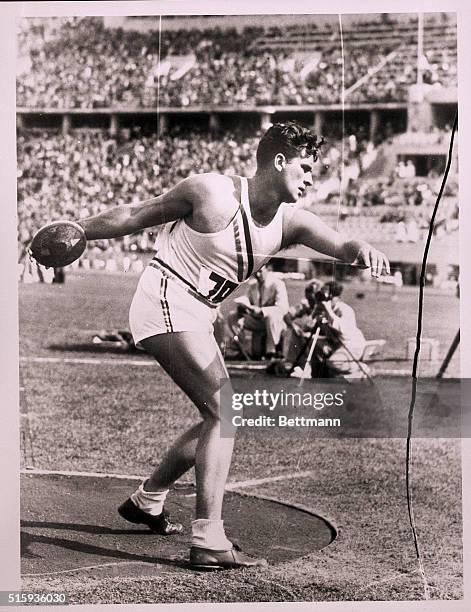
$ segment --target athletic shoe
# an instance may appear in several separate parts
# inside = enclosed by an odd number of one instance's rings
[[[222,570],[249,567],[264,567],[268,565],[267,559],[261,558],[255,558],[243,553],[238,545],[234,544],[231,550],[219,551],[192,546],[190,550],[190,564],[193,569],[209,570],[216,569]]]
[[[136,506],[129,497],[118,509],[118,512],[123,519],[135,524],[146,524],[151,530],[151,531],[160,535],[173,535],[182,532],[183,526],[179,523],[174,523],[170,521],[168,513],[164,510],[161,514],[154,516],[145,512]]]

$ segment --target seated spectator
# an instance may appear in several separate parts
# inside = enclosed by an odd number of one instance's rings
[[[406,166],[402,160],[400,160],[395,170],[397,178],[403,179],[407,177],[407,171]]]
[[[247,295],[241,298],[236,298],[237,310],[230,313],[227,322],[232,339],[237,336],[239,342],[243,344],[245,332],[248,331],[266,338],[265,356],[269,358],[279,355],[281,335],[286,326],[283,318],[289,307],[288,297],[285,283],[266,266],[263,266],[248,283],[248,290]]]
[[[344,287],[335,281],[330,281],[324,285],[316,297],[318,303],[319,316],[318,321],[321,331],[321,335],[315,347],[312,364],[312,373],[313,377],[336,376],[362,376],[362,370],[358,363],[363,353],[366,343],[365,337],[357,325],[354,309],[340,299]]]
[[[406,164],[406,173],[405,171],[406,178],[415,178],[416,174],[416,170],[415,166],[412,161],[412,160],[409,159]]]

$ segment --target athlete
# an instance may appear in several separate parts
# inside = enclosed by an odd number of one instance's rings
[[[329,256],[370,268],[373,276],[389,273],[389,263],[385,255],[363,241],[351,240],[330,228],[312,213],[293,206],[313,183],[312,172],[322,141],[310,131],[293,122],[271,126],[260,140],[256,155],[257,167],[255,175],[249,179],[212,173],[190,176],[162,195],[133,206],[119,206],[80,222],[88,240],[114,238],[134,233],[153,226],[160,226],[156,241],[156,254],[141,276],[130,309],[130,325],[135,343],[151,354],[198,408],[202,419],[176,440],[153,473],[119,509],[120,515],[132,522],[146,524],[155,532],[167,535],[180,532],[183,526],[171,522],[163,507],[170,486],[194,465],[196,480],[196,516],[192,524],[190,563],[195,568],[229,568],[267,565],[266,559],[251,558],[226,538],[222,517],[223,494],[232,456],[234,437],[221,437],[220,380],[229,378],[222,355],[213,335],[213,325],[218,304],[243,282],[249,278],[280,250],[294,244],[303,244]]]

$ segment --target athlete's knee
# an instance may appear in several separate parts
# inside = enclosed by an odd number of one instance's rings
[[[199,410],[204,422],[215,426],[219,426],[223,423],[230,421],[231,417],[231,406],[225,406],[225,402],[220,400],[219,397],[215,397],[202,402],[198,406]]]
[[[203,401],[198,407],[200,411],[202,417],[204,421],[215,422],[221,421],[220,420],[221,415],[220,406],[218,402],[208,401]]]

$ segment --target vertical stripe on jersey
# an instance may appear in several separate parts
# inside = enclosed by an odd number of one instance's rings
[[[161,303],[164,320],[167,332],[173,332],[173,326],[171,321],[170,314],[169,305],[166,296],[168,282],[167,278],[163,277],[161,279]]]
[[[234,236],[236,248],[237,264],[237,274],[238,282],[243,282],[244,278],[244,264],[242,252],[242,248],[240,239],[240,235],[239,224],[236,217],[233,221]]]
[[[248,220],[246,212],[243,205],[241,203],[240,208],[242,217],[245,239],[247,255],[247,273],[245,278],[248,279],[252,275],[254,266],[253,251]]]

